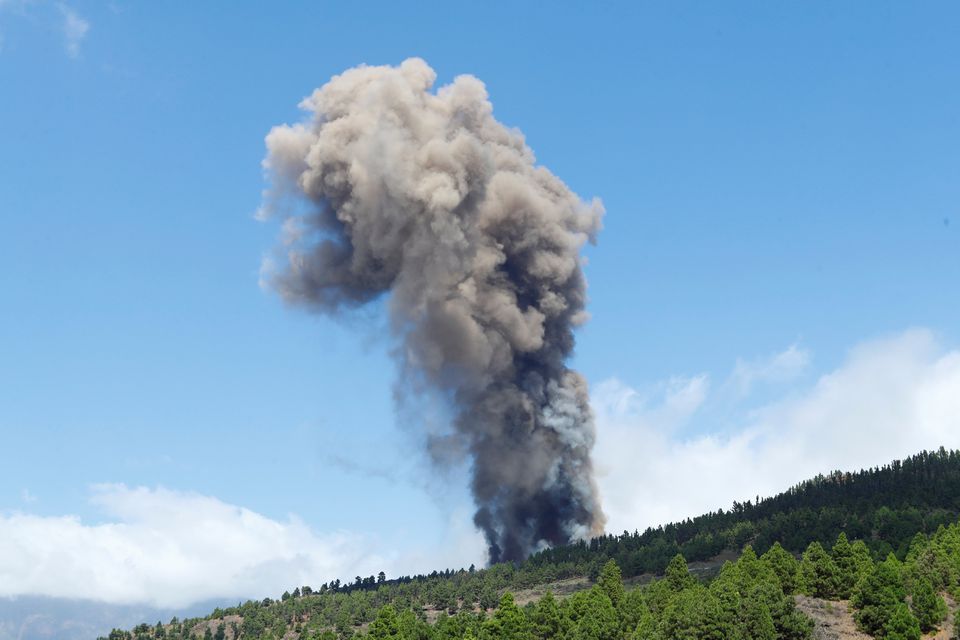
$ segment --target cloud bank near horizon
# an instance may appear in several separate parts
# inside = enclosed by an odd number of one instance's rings
[[[874,466],[937,446],[960,449],[960,350],[946,348],[930,330],[918,329],[857,345],[836,369],[810,380],[811,354],[797,345],[766,358],[737,361],[728,375],[716,382],[706,373],[674,377],[642,389],[612,378],[595,386],[592,396],[598,427],[596,465],[610,532],[645,528],[729,506],[733,501],[773,494],[818,473]],[[106,483],[92,488],[90,497],[104,516],[102,524],[85,523],[75,516],[48,517],[22,512],[0,512],[0,597],[26,595],[88,598],[118,604],[143,603],[172,609],[215,598],[270,598],[296,586],[385,571],[392,576],[482,563],[485,540],[471,525],[469,505],[451,515],[443,545],[437,548],[376,552],[390,545],[383,538],[346,531],[318,532],[293,515],[282,522],[207,495]],[[756,400],[758,389],[779,394]]]
[[[348,531],[319,533],[292,514],[283,522],[209,496],[160,488],[130,487],[117,483],[92,486],[90,499],[104,516],[104,523],[88,525],[75,516],[50,517],[18,512],[0,515],[0,597],[35,595],[63,598],[85,598],[117,604],[147,604],[162,608],[179,609],[204,600],[278,597],[282,592],[304,584],[315,586],[334,578],[347,579],[355,575],[370,576],[384,569],[390,576],[422,564],[426,554],[411,549],[406,556],[371,551],[385,544],[375,537]],[[482,556],[483,538],[469,527],[468,511],[452,514],[446,541],[447,550],[459,557]],[[451,559],[441,553],[441,560]]]
[[[635,389],[615,378],[596,385],[592,397],[598,423],[597,466],[601,494],[609,517],[608,532],[641,529],[731,506],[732,501],[772,495],[816,474],[876,466],[928,449],[960,447],[960,351],[946,349],[930,330],[917,329],[856,345],[837,369],[821,376],[806,389],[787,388],[781,398],[754,405],[743,397],[757,384],[795,381],[809,366],[810,354],[795,345],[769,358],[748,362],[738,361],[730,375],[713,390],[709,374],[675,378],[649,390]],[[703,424],[714,425],[710,431],[696,431]],[[737,425],[718,432],[716,425]]]

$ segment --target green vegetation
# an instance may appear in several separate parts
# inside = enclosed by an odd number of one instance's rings
[[[916,583],[912,596],[911,608],[921,630],[926,633],[936,629],[947,614],[947,607],[942,597],[935,592],[929,579],[923,578]]]
[[[884,637],[890,640],[920,640],[922,634],[920,627],[916,619],[905,604],[899,603],[894,609],[889,619],[884,628]]]
[[[671,561],[666,576],[643,587],[626,590],[617,563],[609,560],[602,568],[597,583],[560,600],[549,591],[537,601],[520,608],[509,590],[503,593],[494,612],[462,608],[452,615],[442,611],[430,625],[423,610],[399,605],[400,600],[360,610],[346,606],[348,602],[365,603],[360,591],[340,595],[347,600],[337,612],[324,607],[339,598],[317,595],[290,597],[276,601],[254,602],[218,612],[204,620],[173,621],[168,625],[141,625],[131,632],[113,631],[109,640],[164,638],[168,640],[211,638],[215,640],[254,638],[278,640],[293,631],[296,637],[311,640],[359,639],[384,640],[546,640],[620,640],[626,638],[669,640],[676,638],[766,640],[803,640],[810,637],[811,622],[797,611],[792,598],[785,594],[773,565],[774,554],[761,559],[748,547],[737,562],[728,562],[713,581],[706,585],[693,577],[679,554]]]
[[[940,450],[878,469],[816,478],[774,498],[734,505],[733,509],[638,533],[603,537],[539,553],[519,565],[501,564],[482,570],[462,569],[388,580],[385,575],[297,588],[275,600],[267,598],[216,611],[206,618],[139,626],[131,631],[114,630],[108,640],[291,640],[360,640],[364,638],[399,640],[627,640],[720,639],[751,640],[800,640],[811,637],[812,621],[796,609],[794,595],[801,594],[831,600],[849,600],[858,627],[877,638],[915,638],[942,625],[947,613],[942,593],[960,594],[960,525],[955,524],[960,506],[960,453]],[[703,560],[724,550],[743,551],[718,571],[690,573],[685,556]],[[557,582],[567,596],[556,595],[543,588]],[[630,580],[646,573],[658,573],[662,578]]]
[[[902,577],[900,564],[892,554],[887,559],[873,567],[859,584],[850,601],[856,611],[855,618],[861,629],[872,635],[881,635],[894,609],[905,600],[905,591],[902,585]]]
[[[602,536],[587,542],[546,550],[532,557],[528,563],[535,565],[596,565],[599,558],[616,560],[625,577],[662,572],[671,558],[680,552],[690,562],[707,560],[726,550],[738,551],[749,542],[758,550],[766,550],[776,542],[792,553],[799,554],[814,540],[827,548],[842,531],[851,539],[863,539],[873,557],[884,557],[893,552],[903,559],[915,534],[919,532],[928,534],[960,518],[960,452],[941,449],[936,452],[927,452],[881,467],[853,473],[836,472],[804,482],[775,497],[735,503],[729,511],[723,510],[644,531]]]

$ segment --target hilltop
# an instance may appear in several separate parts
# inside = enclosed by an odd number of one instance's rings
[[[468,637],[534,639],[563,638],[621,638],[726,637],[772,638],[847,637],[836,629],[858,627],[891,638],[911,638],[914,626],[928,630],[944,627],[960,573],[960,452],[939,449],[876,468],[817,476],[773,497],[733,503],[732,508],[638,532],[626,532],[541,551],[522,563],[440,570],[428,574],[388,579],[384,573],[343,583],[338,578],[317,587],[298,585],[280,596],[213,611],[209,616],[114,631],[109,640],[149,638],[227,640],[244,639],[329,640],[364,635],[373,638],[458,639]]]

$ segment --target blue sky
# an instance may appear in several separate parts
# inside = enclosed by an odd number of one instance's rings
[[[777,490],[813,471],[875,463],[940,442],[953,432],[960,317],[960,76],[959,7],[952,3],[605,3],[601,6],[534,3],[289,3],[270,5],[107,3],[0,0],[0,441],[0,531],[14,531],[24,517],[45,528],[68,514],[86,526],[138,520],[125,505],[132,494],[160,508],[204,496],[288,525],[292,514],[319,539],[340,530],[370,541],[349,558],[429,570],[436,560],[469,562],[477,553],[463,471],[440,477],[420,465],[416,435],[397,426],[391,404],[393,370],[382,316],[340,323],[291,309],[258,285],[260,261],[276,242],[278,225],[254,221],[263,188],[264,137],[272,126],[302,118],[296,103],[335,74],[362,63],[393,65],[420,55],[437,71],[439,86],[466,72],[485,81],[499,121],[521,129],[540,161],[584,197],[602,197],[607,213],[598,245],[587,250],[591,322],[580,331],[575,363],[596,389],[602,454],[614,435],[636,446],[636,457],[607,459],[611,523],[637,528],[722,505],[757,490]],[[849,411],[835,403],[834,387],[875,390],[868,398],[899,398],[925,426],[913,437],[907,419],[889,427],[907,435],[858,459],[854,442],[877,437],[868,423],[830,458],[812,453],[779,475],[764,476],[764,444],[738,445],[773,421],[810,435]],[[733,478],[689,504],[656,490],[660,475],[622,473],[622,466],[641,463],[653,436],[677,464],[700,464],[699,455],[758,464],[752,477]],[[887,369],[916,371],[912,378],[872,376]],[[10,593],[46,592],[26,579]],[[626,493],[644,495],[649,510],[630,503]],[[197,597],[219,595],[215,585],[196,589]],[[350,572],[352,567],[320,563],[321,570]],[[143,599],[171,603],[144,588]]]

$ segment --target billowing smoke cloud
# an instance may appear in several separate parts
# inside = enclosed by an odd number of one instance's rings
[[[409,59],[397,67],[357,67],[335,77],[300,105],[313,114],[308,123],[274,128],[268,135],[266,167],[273,179],[263,213],[285,217],[282,265],[267,262],[265,278],[288,301],[330,314],[365,304],[389,292],[391,326],[399,340],[400,394],[427,391],[448,401],[453,413],[450,439],[468,452],[472,460],[472,490],[478,508],[474,520],[488,539],[491,561],[519,560],[539,546],[560,544],[602,530],[604,522],[590,461],[595,432],[585,379],[565,366],[574,346],[573,329],[585,320],[585,285],[579,249],[598,232],[603,209],[599,201],[584,203],[553,174],[538,165],[520,133],[495,121],[484,85],[474,77],[464,75],[433,93],[434,71],[421,59]]]

